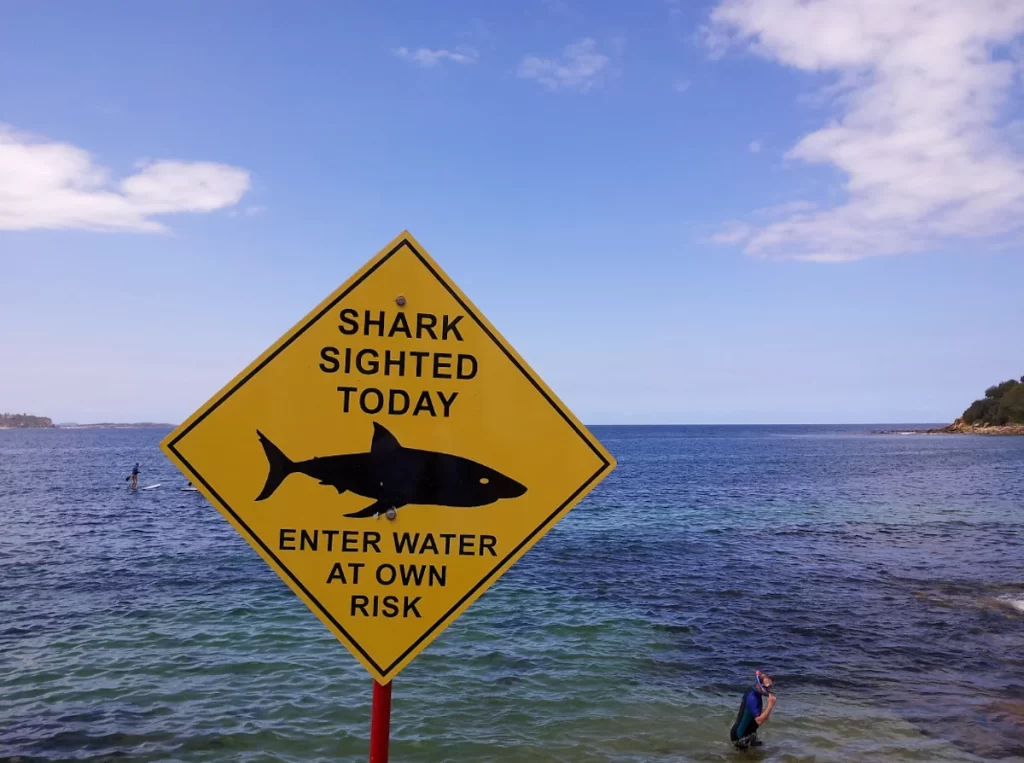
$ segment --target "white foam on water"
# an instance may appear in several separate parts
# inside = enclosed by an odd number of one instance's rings
[[[1024,613],[1024,598],[1019,597],[1015,598],[1013,597],[1017,595],[1006,595],[998,597],[998,601],[1008,605],[1019,612]]]

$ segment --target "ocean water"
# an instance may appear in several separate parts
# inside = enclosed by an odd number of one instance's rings
[[[394,681],[392,757],[396,761],[931,761],[1024,760],[1024,438],[871,435],[865,427],[594,427],[594,432],[618,458],[619,468]],[[363,669],[200,495],[176,490],[184,482],[156,448],[163,430],[0,431],[0,761],[365,761],[372,682]],[[755,667],[775,674],[779,700],[759,750],[741,754],[728,745],[727,732]],[[164,483],[159,490],[130,494],[123,479],[136,459],[143,463],[142,484]]]

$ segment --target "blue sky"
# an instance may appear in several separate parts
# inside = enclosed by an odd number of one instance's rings
[[[1008,0],[980,0],[965,13],[962,2],[893,0],[880,12],[870,0],[755,0],[601,2],[524,0],[516,3],[106,2],[66,4],[57,15],[38,3],[11,4],[0,27],[0,410],[29,411],[64,421],[182,420],[403,228],[411,231],[573,410],[588,423],[936,422],[950,420],[991,383],[1024,373],[1021,222],[1024,218],[1024,90],[1020,76],[1024,9]]]

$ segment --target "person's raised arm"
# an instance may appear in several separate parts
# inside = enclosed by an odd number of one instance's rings
[[[766,706],[761,714],[755,718],[755,722],[760,726],[769,718],[775,703],[776,699],[774,694],[769,694]]]

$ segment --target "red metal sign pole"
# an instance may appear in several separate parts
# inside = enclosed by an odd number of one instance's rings
[[[392,681],[384,685],[374,681],[371,715],[371,727],[369,763],[388,763],[392,685]]]

